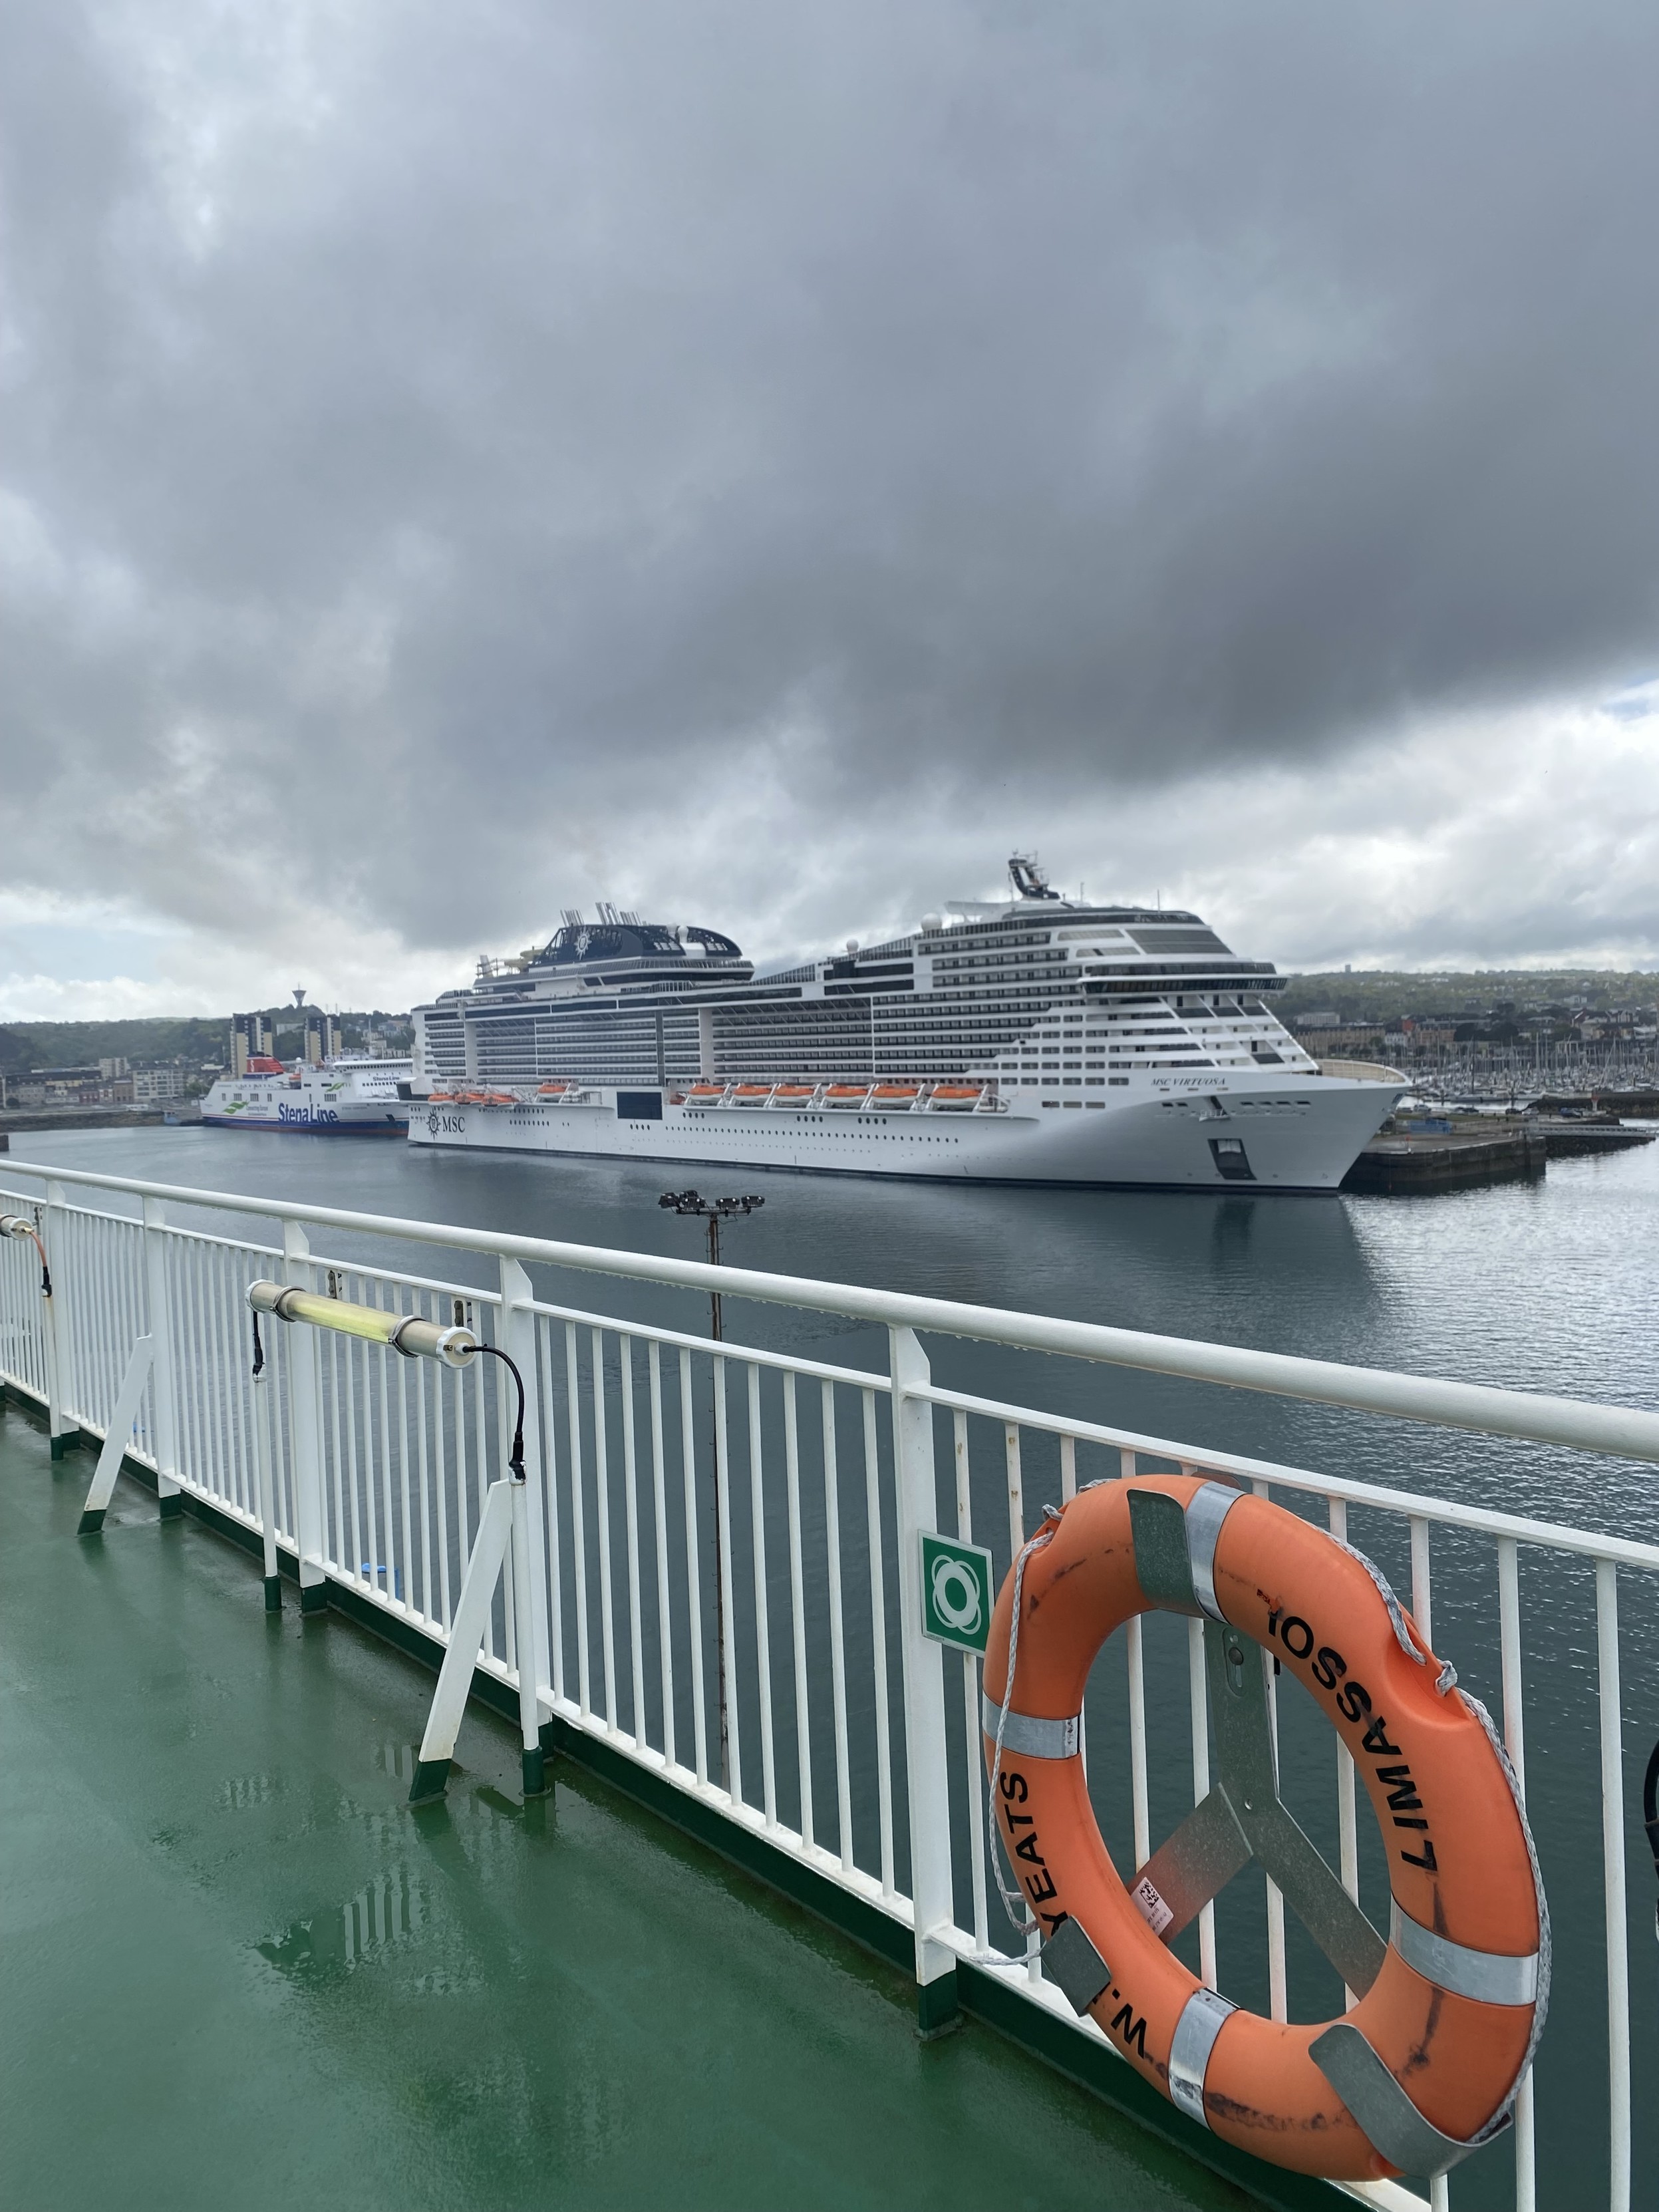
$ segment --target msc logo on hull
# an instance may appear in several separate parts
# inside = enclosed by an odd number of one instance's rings
[[[467,1123],[465,1117],[432,1111],[428,1115],[426,1124],[428,1134],[434,1138],[442,1135],[466,1133]]]

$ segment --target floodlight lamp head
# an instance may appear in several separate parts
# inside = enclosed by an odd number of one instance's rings
[[[672,1192],[662,1194],[659,1200],[659,1207],[683,1214],[702,1214],[711,1210],[696,1190],[689,1189],[683,1192]]]
[[[28,1217],[14,1215],[0,1215],[0,1236],[20,1239],[32,1239],[35,1233],[35,1224]]]

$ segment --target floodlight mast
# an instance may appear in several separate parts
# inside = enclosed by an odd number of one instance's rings
[[[720,1231],[721,1220],[748,1216],[765,1203],[763,1196],[751,1194],[704,1200],[696,1190],[663,1194],[659,1200],[659,1207],[682,1215],[704,1218],[707,1221],[710,1265],[720,1265]],[[722,1318],[720,1294],[711,1291],[711,1335],[716,1341],[722,1339]]]

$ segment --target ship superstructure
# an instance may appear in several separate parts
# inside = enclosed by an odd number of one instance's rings
[[[735,942],[708,928],[667,927],[605,906],[592,923],[571,912],[549,943],[505,962],[482,962],[474,984],[416,1010],[414,1142],[1019,1181],[1334,1188],[1405,1085],[1391,1069],[1321,1070],[1270,1011],[1283,981],[1270,963],[1240,958],[1194,914],[1060,898],[1030,856],[1014,856],[1007,901],[958,905],[908,934],[757,978]]]

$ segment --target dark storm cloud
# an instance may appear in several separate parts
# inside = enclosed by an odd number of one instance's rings
[[[465,943],[607,881],[625,893],[641,840],[704,877],[735,793],[750,811],[739,874],[916,807],[919,837],[1006,787],[1015,819],[1063,811],[1068,794],[1322,757],[1411,713],[1509,698],[1651,663],[1659,569],[1652,94],[1659,22],[1648,7],[1170,5],[563,7],[73,5],[19,0],[5,17],[7,788],[43,830],[118,855],[121,888],[195,927],[224,927],[272,862],[292,892],[356,902],[419,945]]]

